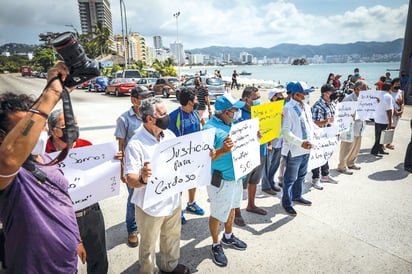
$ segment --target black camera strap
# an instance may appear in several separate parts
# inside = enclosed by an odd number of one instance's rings
[[[57,184],[53,181],[48,178],[46,173],[35,166],[35,164],[39,165],[43,165],[34,160],[32,156],[30,155],[23,164],[22,167],[28,171],[41,183],[43,183],[47,181],[50,185],[52,187],[57,190],[63,194],[71,200],[71,199],[70,195]],[[51,194],[57,198],[51,191],[50,194]]]
[[[68,154],[68,153],[74,142],[78,139],[79,135],[79,128],[76,126],[74,116],[73,110],[71,102],[70,95],[66,88],[65,88],[60,76],[54,76],[48,83],[45,88],[43,93],[53,81],[58,80],[62,83],[63,89],[61,94],[61,98],[63,103],[63,111],[65,123],[65,128],[62,129],[64,135],[60,138],[66,143],[66,147],[62,150],[60,152],[55,158],[48,163],[39,165],[43,165],[48,166],[54,165],[64,160]]]

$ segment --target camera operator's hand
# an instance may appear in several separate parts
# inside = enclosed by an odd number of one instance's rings
[[[60,94],[63,89],[63,85],[62,84],[65,80],[69,74],[69,69],[68,67],[65,63],[61,62],[57,62],[47,73],[47,78],[48,86],[47,90],[50,90]],[[74,89],[75,89],[75,87],[67,88],[66,86],[66,90],[70,92]],[[57,76],[60,77],[60,81],[56,80],[52,80]]]

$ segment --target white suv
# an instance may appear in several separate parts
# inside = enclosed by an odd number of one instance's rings
[[[225,91],[225,87],[224,83],[221,78],[217,77],[204,76],[200,76],[201,80],[202,78],[202,83],[203,87],[207,90],[209,94],[209,98],[211,101],[215,101],[218,96],[222,96],[223,95]],[[191,88],[195,88],[195,81],[196,77],[194,77],[187,80],[182,84],[176,88],[176,98],[179,98],[179,93],[181,89],[190,87]]]

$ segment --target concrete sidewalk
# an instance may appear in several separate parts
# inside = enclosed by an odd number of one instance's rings
[[[311,207],[295,206],[298,214],[295,218],[286,215],[280,204],[281,193],[274,197],[258,192],[256,204],[268,211],[268,215],[262,216],[245,211],[247,201],[242,201],[242,214],[248,226],[240,228],[235,226],[234,234],[249,244],[247,250],[241,251],[225,249],[229,262],[227,267],[222,268],[215,265],[210,257],[211,240],[208,225],[209,206],[205,187],[197,190],[197,202],[206,212],[204,216],[186,214],[187,224],[182,226],[181,257],[180,262],[189,266],[194,273],[360,273],[412,273],[412,209],[410,202],[412,195],[412,175],[403,170],[404,153],[411,136],[409,125],[412,107],[407,106],[403,117],[395,133],[395,150],[388,150],[390,154],[378,159],[370,153],[374,138],[374,123],[368,123],[358,161],[362,169],[351,175],[338,174],[336,170],[338,155],[336,151],[330,161],[331,175],[340,181],[338,185],[324,184],[324,191],[315,190],[305,183],[305,197],[314,203]],[[110,273],[138,273],[138,248],[129,248],[126,244],[126,231],[124,222],[127,193],[126,187],[121,187],[121,195],[101,202],[106,223]],[[96,144],[113,140],[113,127],[102,127],[80,133],[82,137],[91,140]],[[182,196],[183,206],[187,201],[187,192]],[[84,266],[80,266],[79,273],[86,273]],[[310,172],[306,179],[311,182]]]

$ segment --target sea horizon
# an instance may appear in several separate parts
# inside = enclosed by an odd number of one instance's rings
[[[325,84],[329,73],[340,74],[342,83],[347,79],[349,75],[352,75],[355,68],[359,68],[361,77],[365,78],[370,88],[374,88],[374,83],[378,81],[380,76],[384,76],[386,72],[391,72],[391,78],[399,77],[400,62],[377,62],[375,63],[330,63],[302,65],[281,64],[261,65],[236,65],[214,66],[205,66],[207,65],[177,67],[176,70],[181,75],[193,75],[200,72],[204,73],[206,71],[208,75],[213,75],[216,69],[220,71],[224,80],[231,81],[231,75],[235,69],[239,75],[242,71],[251,73],[251,75],[241,75],[237,76],[239,84],[268,86],[269,88],[277,84],[284,84],[290,81],[304,81],[310,86],[317,88]]]

